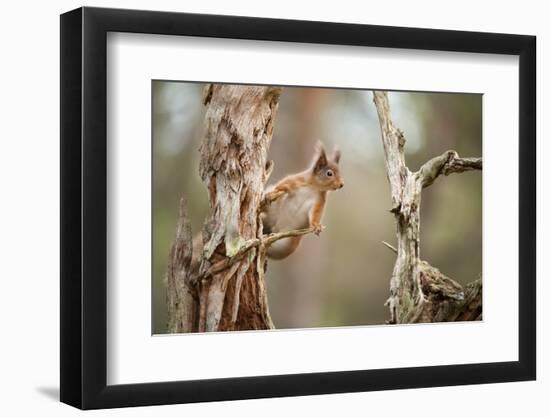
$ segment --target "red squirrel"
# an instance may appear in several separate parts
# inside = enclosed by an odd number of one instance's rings
[[[327,200],[327,192],[342,188],[344,184],[339,167],[341,152],[336,148],[329,159],[322,144],[318,142],[316,154],[310,167],[302,172],[287,176],[266,190],[265,199],[269,204],[263,218],[264,233],[273,233],[298,229],[313,227],[316,235],[320,234],[323,229],[321,221]],[[267,249],[267,256],[272,259],[284,259],[296,250],[303,236],[297,236],[278,240]]]

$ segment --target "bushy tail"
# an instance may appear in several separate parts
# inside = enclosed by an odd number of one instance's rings
[[[295,237],[291,237],[279,240],[273,243],[267,250],[267,256],[271,259],[278,260],[283,259],[287,257],[296,250],[303,236],[297,236]]]

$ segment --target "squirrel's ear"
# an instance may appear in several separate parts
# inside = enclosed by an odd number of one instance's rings
[[[337,164],[339,163],[341,156],[341,151],[336,147],[333,153],[333,161]]]
[[[316,148],[317,146],[317,154],[314,165],[314,172],[316,172],[327,166],[328,162],[325,149],[321,142],[318,142]]]

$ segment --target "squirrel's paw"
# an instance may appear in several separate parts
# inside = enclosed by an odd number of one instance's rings
[[[272,191],[265,194],[262,200],[262,204],[267,206],[268,205],[269,205],[276,200],[281,197],[284,192],[280,191]]]
[[[266,211],[270,205],[271,203],[265,196],[261,201],[259,207],[259,212],[261,213]]]
[[[280,193],[276,192],[269,192],[264,195],[260,204],[260,212],[266,211],[271,204],[278,198],[280,197]]]
[[[313,227],[313,231],[318,237],[325,228],[326,227],[320,224],[315,224],[311,226]]]

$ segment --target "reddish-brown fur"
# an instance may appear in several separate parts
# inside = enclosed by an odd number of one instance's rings
[[[326,204],[328,191],[333,191],[343,187],[344,182],[339,168],[340,153],[337,149],[329,160],[323,146],[319,144],[317,153],[310,168],[300,173],[287,176],[269,189],[265,196],[270,205],[266,211],[264,219],[264,232],[269,233],[312,227],[318,236],[321,232],[323,227],[321,221]],[[268,257],[275,259],[282,259],[294,252],[300,243],[301,237],[292,237],[275,242],[268,250]]]

